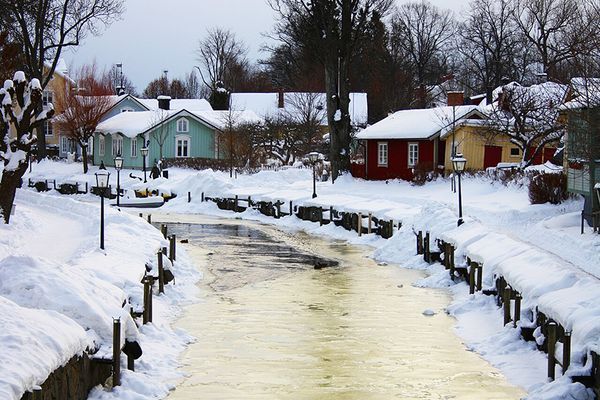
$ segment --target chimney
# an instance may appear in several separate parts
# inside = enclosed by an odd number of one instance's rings
[[[417,108],[425,108],[426,104],[426,98],[427,92],[426,88],[424,84],[420,84],[414,91],[414,97]]]
[[[450,106],[460,106],[464,105],[464,92],[462,91],[451,91],[447,92],[447,105]]]
[[[166,110],[170,110],[170,105],[171,97],[169,96],[164,96],[162,95],[157,97],[159,109]]]
[[[283,89],[279,89],[278,94],[278,108],[283,109],[285,104],[284,101],[284,93]]]

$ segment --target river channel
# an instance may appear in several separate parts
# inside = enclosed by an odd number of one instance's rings
[[[518,399],[525,395],[522,389],[510,385],[500,372],[476,354],[467,350],[453,330],[454,320],[443,311],[451,299],[445,290],[415,288],[410,284],[424,276],[422,272],[404,269],[393,265],[379,265],[368,257],[370,249],[317,238],[301,233],[286,233],[269,226],[250,222],[196,216],[170,217],[169,232],[177,234],[178,239],[188,239],[187,251],[205,276],[200,283],[200,301],[188,307],[176,325],[198,338],[182,356],[183,369],[188,376],[169,396],[170,400],[187,399]],[[424,315],[423,310],[434,310],[433,316]]]

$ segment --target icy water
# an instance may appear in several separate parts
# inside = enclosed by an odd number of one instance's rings
[[[169,224],[169,231],[190,240],[186,248],[206,277],[200,282],[201,300],[187,309],[184,316],[176,325],[198,338],[184,354],[182,360],[187,377],[168,399],[518,399],[526,394],[520,389],[509,385],[500,373],[477,355],[467,350],[453,331],[454,320],[443,312],[450,299],[446,291],[415,288],[410,284],[423,276],[421,272],[407,270],[391,265],[383,266],[366,257],[368,249],[317,239],[304,234],[286,234],[267,226],[238,221],[225,221],[200,217],[184,217],[194,224]],[[425,309],[435,310],[435,316],[422,315]],[[315,265],[330,267],[315,270]]]

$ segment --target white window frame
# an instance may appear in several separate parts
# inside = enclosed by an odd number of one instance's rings
[[[388,166],[389,158],[389,146],[388,142],[377,142],[378,148],[377,146],[378,152],[378,159],[377,157],[379,167],[386,167]]]
[[[54,136],[53,126],[51,121],[48,120],[44,122],[44,134],[46,137],[50,137]],[[51,133],[48,133],[49,132]]]
[[[418,142],[416,143],[408,143],[408,167],[414,168],[417,165],[419,161],[419,144]]]
[[[42,105],[44,106],[48,106],[48,104],[53,104],[53,91],[47,89],[43,91],[42,96]]]
[[[104,157],[105,155],[105,137],[102,135],[100,135],[99,138],[99,155],[100,157]]]
[[[191,137],[188,135],[177,135],[175,138],[175,158],[189,158],[192,156],[190,155],[191,149]],[[181,141],[183,146],[184,141],[186,143],[185,147],[187,151],[187,155],[180,155],[179,152],[179,142]],[[184,148],[182,145],[182,149]]]
[[[185,133],[189,132],[189,122],[187,118],[181,118],[177,120],[177,133]]]
[[[138,142],[137,137],[135,137],[130,139],[130,152],[131,158],[137,158],[138,154]]]
[[[60,139],[60,149],[62,154],[66,154],[69,153],[69,139],[65,136],[61,136]]]
[[[122,156],[123,154],[123,138],[119,136],[113,136],[112,139],[112,156],[115,157],[118,155]]]

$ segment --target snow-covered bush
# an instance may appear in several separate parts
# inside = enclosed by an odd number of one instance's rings
[[[532,171],[529,181],[529,199],[531,204],[545,204],[543,203],[559,204],[568,198],[569,194],[567,191],[567,179],[565,174],[561,173],[534,173]]]

